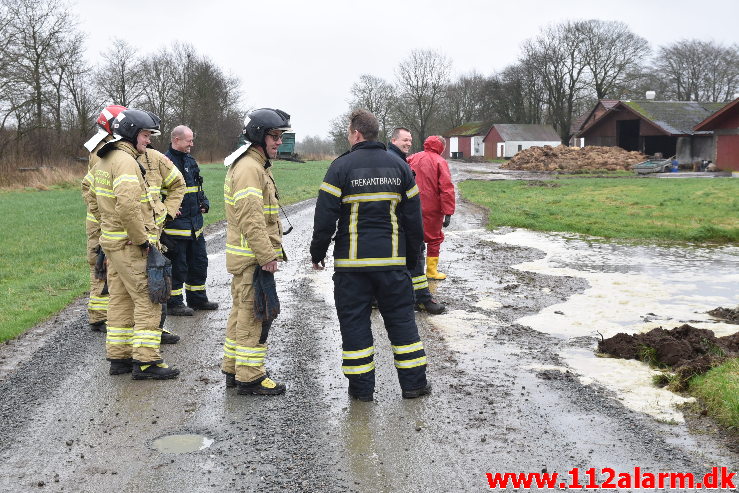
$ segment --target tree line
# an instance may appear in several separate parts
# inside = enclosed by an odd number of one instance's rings
[[[85,60],[84,37],[68,4],[53,0],[0,0],[0,160],[6,163],[33,163],[38,166],[84,156],[85,152],[81,145],[94,131],[94,123],[102,108],[111,103],[151,111],[162,119],[162,137],[157,145],[167,148],[169,131],[176,125],[185,124],[195,130],[198,156],[205,160],[218,159],[232,150],[240,131],[244,114],[240,107],[240,81],[219,67],[189,44],[177,43],[144,55],[123,39],[114,39],[100,54],[100,63],[92,65]]]
[[[346,115],[356,108],[365,108],[377,115],[385,140],[394,126],[408,127],[414,135],[414,150],[420,149],[425,136],[441,133],[471,121],[490,121],[495,123],[552,124],[565,144],[571,139],[573,121],[592,108],[598,99],[644,99],[646,91],[655,90],[658,100],[693,100],[705,102],[724,102],[732,100],[739,84],[739,45],[726,46],[712,41],[682,40],[653,50],[646,39],[632,32],[625,23],[617,21],[577,20],[541,27],[539,34],[524,42],[518,61],[489,76],[474,72],[451,79],[452,62],[445,54],[432,50],[415,50],[396,67],[394,80],[390,81],[365,73],[352,85],[348,111],[332,121],[329,138],[338,153],[346,150]]]

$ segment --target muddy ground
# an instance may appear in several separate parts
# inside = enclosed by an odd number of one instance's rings
[[[705,473],[714,465],[739,466],[739,447],[703,417],[690,415],[687,424],[668,424],[626,408],[611,391],[596,384],[584,385],[574,372],[550,369],[567,367],[558,355],[563,347],[595,349],[597,337],[559,338],[515,322],[587,290],[587,280],[569,276],[551,276],[518,270],[514,266],[543,257],[542,251],[492,242],[484,232],[485,212],[461,202],[448,230],[439,267],[450,277],[432,286],[449,311],[437,317],[419,314],[417,319],[430,361],[429,372],[434,394],[419,400],[401,400],[389,347],[379,315],[373,314],[377,353],[377,394],[373,404],[350,401],[340,369],[340,340],[332,295],[331,270],[312,272],[306,246],[311,235],[313,200],[286,208],[295,229],[285,240],[289,261],[277,275],[282,311],[270,334],[268,364],[271,375],[289,386],[285,396],[266,398],[239,396],[225,385],[219,367],[222,340],[230,303],[222,226],[211,227],[207,235],[210,255],[208,296],[222,304],[219,310],[186,318],[170,318],[166,326],[183,337],[179,345],[163,347],[167,361],[183,371],[178,381],[134,383],[129,376],[108,376],[103,335],[88,331],[83,300],[0,350],[0,491],[260,491],[487,491],[486,472],[561,472],[577,467],[611,467],[620,472],[639,466],[646,470]],[[214,441],[205,449],[188,453],[164,453],[153,447],[156,438],[182,433],[199,434]],[[479,175],[478,166],[453,163],[454,179]]]

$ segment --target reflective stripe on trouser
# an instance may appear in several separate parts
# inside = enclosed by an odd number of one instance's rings
[[[439,257],[440,247],[445,237],[442,230],[444,215],[439,211],[423,211],[424,237],[424,241],[427,247],[427,251],[426,255],[430,257]]]
[[[88,246],[87,256],[90,267],[90,291],[88,304],[87,308],[88,312],[88,322],[91,323],[101,322],[107,319],[107,312],[109,301],[109,295],[102,295],[105,285],[105,281],[95,278],[95,263],[97,255],[97,247],[92,248]]]
[[[200,234],[196,239],[189,238],[183,239],[169,235],[176,247],[165,254],[172,261],[172,294],[167,304],[171,305],[183,304],[183,298],[189,305],[203,304],[208,300],[205,287],[207,274],[208,262],[204,235]]]
[[[221,367],[224,372],[236,375],[237,382],[251,382],[260,378],[266,374],[264,364],[267,351],[267,338],[271,322],[263,323],[256,319],[254,313],[254,296],[253,281],[254,271],[258,266],[254,265],[246,268],[242,273],[233,276],[231,288],[232,307],[227,324],[224,346],[224,353]]]
[[[416,303],[422,303],[431,300],[432,297],[429,289],[428,280],[426,276],[425,257],[424,253],[425,245],[423,245],[418,255],[416,267],[410,272],[413,284],[414,294]]]
[[[334,284],[334,296],[342,337],[342,369],[349,382],[350,391],[356,394],[373,393],[375,384],[375,369],[373,340],[370,321],[372,298],[376,298],[394,353],[395,364],[401,388],[405,390],[415,390],[426,386],[426,358],[415,321],[413,289],[409,272],[404,270],[369,272],[335,272],[333,276]]]
[[[106,351],[108,359],[118,359],[131,358],[140,363],[155,363],[162,362],[159,350],[161,331],[159,324],[161,316],[161,305],[151,302],[148,295],[146,272],[146,255],[138,246],[126,245],[123,249],[110,252],[106,252],[108,260],[108,283],[110,294],[110,300],[108,310],[108,323],[109,331],[106,338]]]

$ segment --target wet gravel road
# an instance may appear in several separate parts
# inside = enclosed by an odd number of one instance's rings
[[[222,339],[230,305],[222,226],[211,227],[208,236],[210,259],[208,286],[210,298],[221,303],[220,309],[190,318],[169,318],[167,327],[183,337],[177,346],[163,346],[166,360],[183,371],[178,381],[134,382],[127,376],[108,376],[103,334],[88,332],[82,300],[27,335],[0,348],[0,491],[261,491],[482,491],[488,489],[486,472],[565,472],[575,467],[611,467],[622,473],[640,465],[644,470],[705,473],[714,465],[739,465],[737,444],[715,432],[701,417],[690,418],[687,425],[666,424],[627,409],[605,388],[582,384],[572,372],[551,370],[564,365],[557,355],[562,345],[593,347],[594,338],[558,339],[515,322],[587,289],[587,282],[578,278],[535,274],[515,269],[515,265],[543,257],[542,251],[497,243],[484,233],[485,213],[471,205],[460,203],[442,247],[441,268],[450,277],[432,286],[449,311],[440,317],[419,314],[417,318],[430,361],[429,372],[435,393],[421,400],[401,400],[388,341],[378,314],[373,314],[377,351],[377,394],[373,404],[350,401],[340,369],[340,339],[333,303],[331,270],[311,271],[307,248],[311,235],[313,200],[287,208],[295,230],[284,239],[289,260],[277,275],[282,311],[270,334],[268,368],[273,378],[288,384],[287,394],[273,398],[240,396],[226,387],[219,369]],[[190,453],[165,453],[154,448],[156,438],[189,432],[214,440],[209,447]],[[479,175],[474,166],[453,163],[455,179]]]

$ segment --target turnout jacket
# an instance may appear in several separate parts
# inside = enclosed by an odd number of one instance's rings
[[[384,144],[373,141],[364,141],[354,145],[350,151],[337,158],[330,166],[319,190],[315,211],[313,236],[310,248],[311,259],[316,264],[324,259],[331,240],[335,232],[334,265],[335,271],[373,271],[398,270],[415,267],[423,236],[423,230],[419,194],[411,169],[401,158],[386,151]]]
[[[107,144],[97,152],[101,158],[91,171],[93,182],[88,194],[88,205],[100,225],[100,244],[105,252],[119,250],[129,242],[135,245],[141,245],[148,241],[154,242],[158,241],[158,232],[154,219],[155,201],[151,197],[140,165],[136,160],[140,155],[131,142],[119,141]]]
[[[275,183],[270,169],[271,164],[262,150],[251,146],[229,166],[224,183],[225,216],[227,221],[226,246],[226,266],[229,273],[236,275],[241,273],[248,266],[257,265],[262,266],[274,260],[282,259],[287,260],[282,248],[282,229],[278,214],[279,208]]]
[[[154,203],[157,227],[161,231],[167,218],[174,218],[178,211],[186,191],[186,186],[184,178],[176,166],[162,153],[153,149],[148,149],[137,159],[145,171],[145,179],[148,185],[148,192]]]
[[[203,217],[200,209],[202,205],[207,212],[209,208],[209,202],[202,188],[202,180],[199,167],[196,161],[190,154],[175,150],[170,146],[165,156],[173,162],[184,177],[186,189],[180,208],[180,215],[167,223],[164,232],[178,239],[193,239],[193,231],[196,238],[202,234],[203,226]]]
[[[113,138],[113,135],[108,135],[99,142],[90,153],[88,159],[88,173],[83,179],[81,184],[82,196],[86,204],[87,213],[86,216],[86,232],[88,240],[88,248],[95,248],[99,245],[100,229],[99,221],[91,211],[89,189],[94,186],[94,179],[91,171],[100,159],[97,153],[103,146]]]

